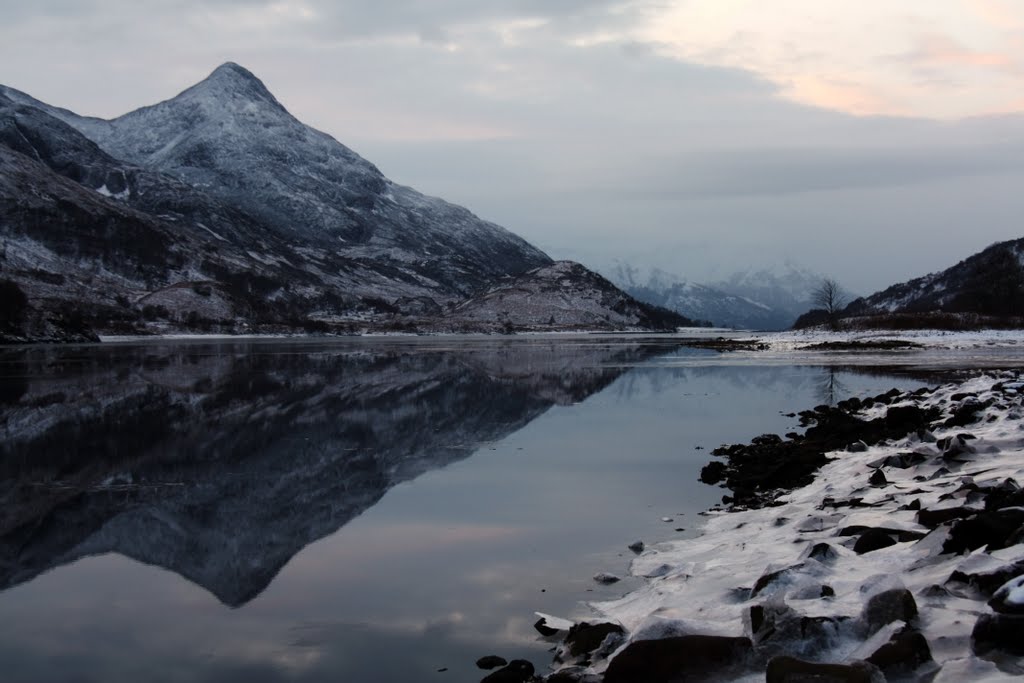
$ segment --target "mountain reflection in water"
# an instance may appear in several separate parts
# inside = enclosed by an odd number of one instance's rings
[[[543,670],[550,645],[533,630],[534,611],[593,619],[584,601],[614,599],[640,584],[627,575],[630,543],[640,538],[650,545],[699,533],[699,516],[725,492],[698,482],[713,447],[797,428],[791,413],[824,402],[923,383],[889,369],[814,366],[684,347],[682,339],[630,336],[479,338],[412,337],[395,339],[162,342],[0,349],[0,678],[21,682],[239,681],[264,683],[342,681],[477,683],[483,675],[472,663],[483,654],[529,659]],[[625,577],[613,586],[598,585],[590,577],[605,570]]]
[[[48,570],[86,556],[115,553],[170,570],[207,589],[227,606],[241,606],[262,592],[281,569],[303,547],[338,530],[373,505],[394,485],[471,455],[483,443],[497,441],[526,425],[554,405],[574,404],[607,386],[630,366],[671,349],[673,344],[538,341],[450,347],[409,343],[320,345],[255,343],[138,345],[18,350],[3,354],[0,482],[0,589],[23,583]]]

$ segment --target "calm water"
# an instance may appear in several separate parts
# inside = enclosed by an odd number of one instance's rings
[[[585,601],[618,596],[636,585],[632,579],[604,588],[590,580],[596,572],[626,573],[632,540],[652,542],[690,535],[723,491],[697,482],[713,447],[796,426],[783,414],[842,398],[924,383],[878,364],[906,361],[906,355],[863,359],[817,357],[796,365],[680,348],[675,339],[596,338],[447,340],[443,339],[131,344],[0,350],[0,677],[7,681],[446,681],[479,681],[474,659],[486,654],[528,658],[542,669],[551,657],[532,627],[535,611],[585,617]]]

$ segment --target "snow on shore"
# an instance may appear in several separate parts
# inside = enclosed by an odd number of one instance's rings
[[[1001,330],[993,329],[966,331],[927,330],[884,330],[832,331],[822,328],[803,329],[748,335],[764,344],[771,351],[791,351],[822,343],[845,343],[849,342],[874,343],[890,340],[906,340],[927,348],[942,349],[1009,348],[1019,346],[1024,347],[1024,330],[1016,329]],[[740,339],[749,338],[741,335]]]
[[[671,636],[705,634],[752,638],[755,648],[774,644],[776,653],[794,655],[807,660],[839,663],[867,659],[905,625],[899,620],[876,631],[865,626],[865,607],[875,595],[904,586],[914,598],[919,616],[909,620],[927,641],[934,663],[923,664],[907,681],[939,669],[933,681],[998,681],[1024,672],[1020,659],[997,650],[979,658],[971,633],[981,616],[994,614],[986,602],[996,588],[981,589],[974,578],[1017,563],[1024,575],[1024,549],[1019,532],[1001,549],[982,547],[959,554],[950,551],[958,520],[984,510],[990,491],[1012,492],[1024,478],[1024,386],[1015,375],[1005,373],[945,386],[927,395],[902,394],[891,406],[876,404],[859,413],[865,419],[885,416],[889,408],[902,405],[940,408],[944,415],[927,431],[851,452],[836,453],[811,484],[779,497],[776,507],[709,514],[702,537],[651,546],[632,562],[631,573],[651,579],[644,587],[618,600],[593,604],[599,613],[626,628],[627,642],[606,660],[596,656],[587,671],[601,673],[631,642]],[[858,535],[840,535],[858,527],[883,528],[895,544],[860,554],[854,550]],[[953,411],[966,402],[989,402],[974,424],[944,426]],[[1003,589],[1005,611],[1023,612],[1024,590],[1019,580]],[[785,615],[798,615],[801,633],[788,644],[783,639]],[[777,634],[765,633],[756,605],[778,616]],[[763,667],[725,680],[764,681]],[[919,510],[951,519],[926,526]],[[869,484],[869,478],[880,471],[886,483]],[[802,631],[811,622],[813,634]]]

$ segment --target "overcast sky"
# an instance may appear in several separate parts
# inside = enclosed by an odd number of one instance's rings
[[[111,117],[172,96],[226,61],[236,61],[256,73],[295,116],[331,134],[375,163],[392,179],[461,204],[529,239],[556,257],[572,257],[599,268],[618,258],[642,266],[657,266],[696,281],[712,280],[742,268],[791,260],[836,278],[861,294],[950,265],[995,241],[1021,237],[1024,206],[1024,3],[1017,0],[181,0],[0,0],[0,82],[82,114]]]

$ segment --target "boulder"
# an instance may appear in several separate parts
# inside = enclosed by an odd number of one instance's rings
[[[905,588],[890,588],[874,595],[869,599],[863,608],[860,621],[862,629],[870,635],[892,622],[899,621],[910,623],[917,617],[918,613],[916,602],[910,591]]]
[[[752,645],[750,639],[700,635],[684,636],[654,640],[633,641],[611,661],[605,673],[604,683],[696,683],[718,679],[728,680],[728,675],[740,672],[747,667],[752,653]]]
[[[751,606],[749,613],[749,621],[752,636],[759,650],[772,654],[789,654],[810,655],[833,647],[839,639],[844,622],[848,621],[849,617],[807,617],[787,605],[779,603]]]
[[[997,614],[982,614],[977,621],[971,635],[972,647],[976,654],[983,655],[993,650],[999,650],[1017,656],[1024,656],[1024,615]]]
[[[943,424],[948,427],[959,426],[965,426],[974,423],[980,418],[980,414],[994,402],[994,400],[980,401],[973,397],[968,397],[954,410],[952,415]]]
[[[503,668],[493,672],[482,679],[480,683],[525,683],[532,679],[535,671],[534,667],[529,661],[516,659],[510,662]]]
[[[994,570],[973,572],[969,572],[958,570],[953,572],[946,583],[962,583],[974,587],[987,596],[991,596],[1005,584],[1015,578],[1024,575],[1024,559],[1017,562],[1005,565]]]
[[[989,551],[1005,548],[1015,533],[1024,523],[1024,509],[1012,508],[1006,508],[998,510],[981,512],[973,516],[956,521],[950,529],[950,535],[943,546],[943,552],[957,554],[987,546]]]
[[[1010,580],[997,589],[988,603],[997,613],[1024,616],[1024,574]]]
[[[830,564],[838,558],[839,554],[832,546],[824,542],[819,542],[812,547],[808,553],[808,557],[825,564]]]
[[[853,547],[854,552],[858,554],[864,554],[895,545],[896,541],[888,534],[880,529],[869,529],[861,534]]]
[[[764,593],[770,593],[791,583],[791,575],[805,566],[801,563],[773,571],[768,572],[759,577],[752,590],[749,597],[752,599]]]
[[[918,511],[917,518],[918,523],[930,529],[933,529],[946,522],[971,516],[977,513],[977,509],[962,507],[952,507],[936,509],[922,509]]]
[[[547,625],[546,618],[542,617],[534,624],[534,628],[543,636],[547,637],[552,636],[558,633],[559,629],[553,628]]]
[[[925,425],[929,420],[929,413],[918,406],[911,405],[909,406],[896,406],[888,408],[885,418],[885,424],[888,429],[902,431],[906,433]]]
[[[578,656],[590,653],[597,649],[609,634],[624,635],[624,629],[620,625],[608,622],[593,624],[582,622],[573,626],[568,632],[565,642],[571,656]]]
[[[867,658],[868,662],[876,666],[888,677],[904,675],[914,671],[926,663],[933,661],[930,648],[926,639],[920,632],[905,630],[892,636],[893,637]]]
[[[509,663],[504,658],[494,655],[489,655],[481,658],[476,661],[476,666],[481,669],[490,670],[507,665]]]

